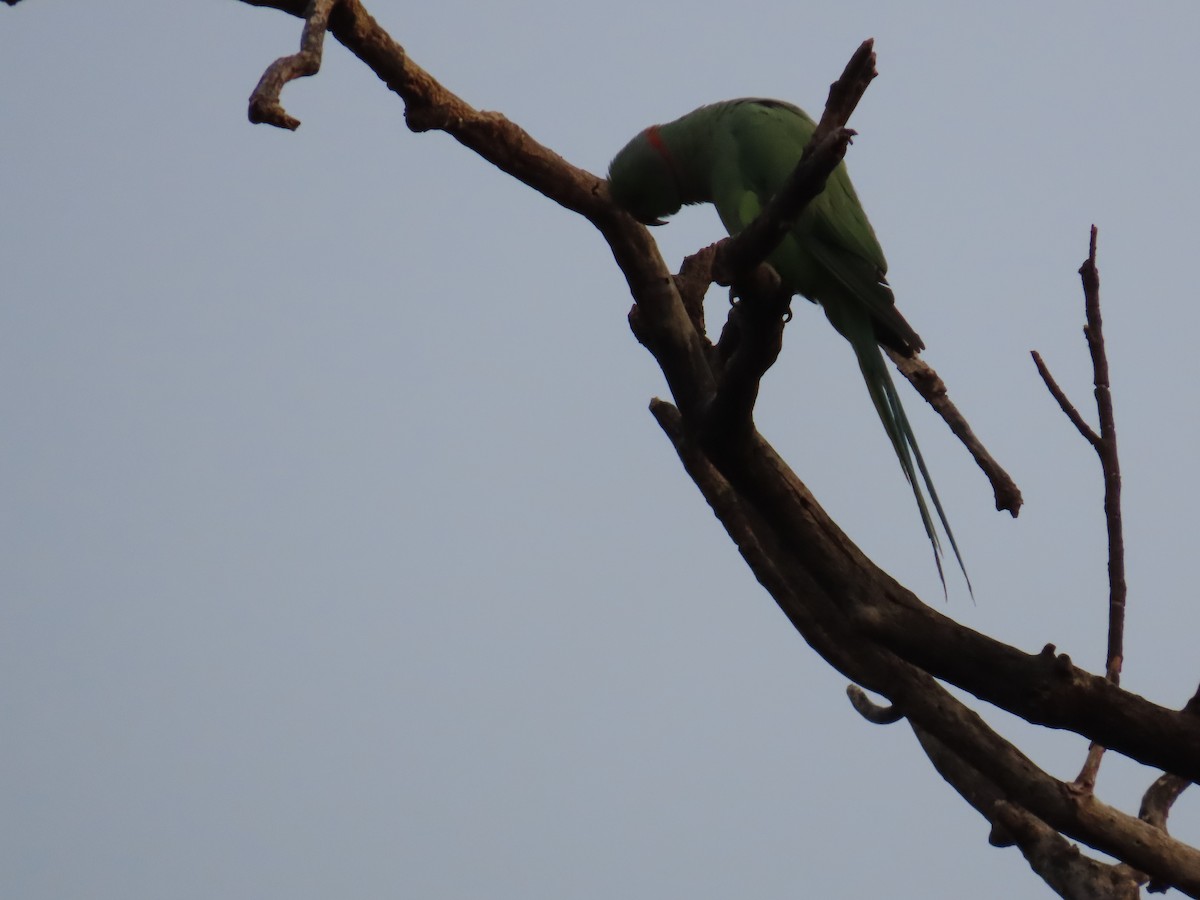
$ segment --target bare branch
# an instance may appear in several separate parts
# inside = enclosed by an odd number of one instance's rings
[[[713,260],[714,280],[719,284],[735,284],[740,300],[733,308],[721,340],[729,357],[702,429],[710,439],[724,441],[743,435],[753,428],[753,410],[762,378],[782,350],[783,327],[790,308],[792,292],[781,284],[778,274],[762,260],[778,245],[805,207],[824,190],[826,179],[842,160],[848,145],[849,132],[840,131],[814,147],[812,142],[787,182],[749,226],[734,237],[718,242]],[[736,335],[736,350],[729,352],[729,335]]]
[[[936,769],[950,785],[993,826],[989,842],[998,847],[1018,846],[1033,870],[1057,893],[1068,900],[1134,900],[1146,878],[1127,866],[1103,863],[1085,856],[1059,833],[1023,808],[1010,801],[997,786],[925,729],[914,725],[914,733]],[[855,709],[869,721],[876,724],[891,724],[904,717],[895,706],[880,706],[871,702],[860,688],[850,684],[847,693]]]
[[[723,332],[721,359],[729,361],[701,429],[710,439],[724,441],[746,434],[754,426],[752,417],[761,379],[781,352],[785,316],[789,316],[791,292],[780,286],[779,277],[764,261],[781,242],[809,202],[822,193],[827,179],[844,157],[854,132],[843,127],[876,72],[872,40],[865,41],[852,57],[841,77],[831,86],[829,100],[821,120],[790,177],[754,220],[737,235],[718,242],[711,263],[711,279],[721,285],[735,285],[739,299]]]
[[[1086,440],[1094,446],[1098,445],[1100,438],[1085,421],[1061,388],[1053,378],[1038,351],[1031,351],[1031,356],[1039,373],[1050,392],[1068,418]]]
[[[861,622],[875,617],[881,607],[870,598],[877,593],[885,608],[903,597],[903,591],[883,574],[873,587],[837,580],[834,572],[847,564],[871,566],[869,562],[850,560],[859,551],[841,540],[833,522],[823,521],[819,533],[809,529],[796,541],[793,529],[775,520],[781,511],[772,502],[787,493],[795,504],[789,517],[791,527],[819,509],[801,483],[792,481],[787,491],[772,490],[769,497],[761,494],[756,482],[758,463],[771,470],[783,465],[764,449],[717,468],[685,431],[678,411],[659,400],[651,409],[674,444],[685,466],[759,578],[810,645],[851,679],[891,698],[898,711],[945,743],[1013,798],[1051,826],[1151,872],[1163,873],[1179,888],[1200,895],[1200,852],[1168,839],[1144,823],[1116,811],[1046,775],[925,673],[901,662],[861,631]],[[1053,667],[1071,670],[1068,661],[1050,656]],[[969,648],[960,646],[958,652],[969,654]]]
[[[916,356],[906,357],[884,346],[885,351],[899,370],[933,409],[938,413],[971,454],[992,485],[997,511],[1007,510],[1015,519],[1023,503],[1021,492],[1011,477],[994,459],[982,444],[960,412],[949,398],[945,384],[934,369],[926,361]]]
[[[824,111],[811,143],[816,144],[827,135],[844,128],[870,83],[877,75],[873,38],[867,38],[851,57],[839,78],[831,84]]]
[[[864,691],[856,685],[847,685],[846,691],[852,706],[862,717],[873,724],[886,725],[903,720],[903,715],[894,705],[884,706],[879,705],[870,700]]]
[[[1093,364],[1095,395],[1099,417],[1101,442],[1097,447],[1104,475],[1105,489],[1104,506],[1107,526],[1109,557],[1109,621],[1106,674],[1114,684],[1119,684],[1123,660],[1123,636],[1127,586],[1126,582],[1121,504],[1121,479],[1115,420],[1110,386],[1109,369],[1102,327],[1099,292],[1099,276],[1096,264],[1097,229],[1092,225],[1089,243],[1089,256],[1079,270],[1084,289],[1087,324],[1085,331]]]
[[[1165,831],[1170,808],[1191,782],[1172,774],[1164,774],[1154,781],[1143,797],[1139,811],[1139,818]]]
[[[291,130],[298,128],[301,122],[287,113],[281,105],[280,97],[283,86],[294,79],[316,74],[320,69],[324,39],[331,11],[339,0],[311,0],[305,12],[306,20],[301,39],[301,49],[298,53],[278,59],[268,67],[250,97],[248,115],[252,123],[264,123]]]
[[[1059,833],[1022,807],[1008,799],[996,785],[930,733],[914,725],[914,733],[939,774],[993,826],[989,841],[996,847],[1018,846],[1033,870],[1059,895],[1070,900],[1132,900],[1138,896],[1138,885],[1147,879],[1127,866],[1103,863],[1085,856]]]
[[[1100,802],[1096,798],[1048,776],[925,673],[904,666],[889,667],[887,676],[893,700],[916,728],[930,733],[987,781],[993,782],[1006,800],[1016,804],[1057,831],[1067,834],[1140,869],[1157,875],[1191,896],[1200,896],[1200,851],[1164,836],[1142,822]],[[1001,822],[1017,844],[1033,836],[1047,842],[1042,851],[1049,854],[1056,844],[1047,834],[1034,830],[1022,836],[1021,826],[1030,827],[1030,821],[1017,816]]]
[[[660,363],[677,403],[690,415],[700,416],[711,398],[715,386],[704,341],[693,326],[669,272],[647,230],[610,201],[606,181],[566,162],[502,115],[476,110],[442,85],[408,57],[403,47],[393,40],[365,10],[358,0],[340,0],[329,19],[328,31],[376,73],[405,103],[405,118],[412,131],[441,130],[505,172],[595,224],[607,240],[638,305],[640,322],[635,332]],[[288,0],[247,0],[255,5],[272,6],[295,13],[297,4]]]
[[[1079,269],[1084,292],[1086,324],[1084,331],[1092,361],[1094,390],[1100,424],[1099,435],[1088,425],[1050,374],[1040,355],[1035,350],[1032,355],[1040,375],[1061,408],[1080,433],[1095,448],[1101,464],[1104,480],[1104,506],[1108,537],[1109,603],[1108,638],[1106,652],[1106,677],[1114,684],[1119,684],[1123,658],[1124,617],[1127,591],[1125,575],[1122,518],[1120,500],[1121,478],[1107,357],[1102,328],[1099,293],[1099,276],[1096,262],[1097,228],[1093,225],[1090,231],[1088,257]],[[1101,743],[1093,741],[1075,784],[1090,791],[1094,786],[1105,748]]]
[[[1169,813],[1172,806],[1186,788],[1190,785],[1189,781],[1173,774],[1164,774],[1154,781],[1145,794],[1140,805],[1139,818],[1166,832]],[[1200,716],[1200,687],[1183,709],[1184,714]],[[1170,886],[1158,879],[1152,879],[1147,889],[1151,893],[1165,892]]]
[[[821,120],[790,177],[749,225],[736,235],[718,242],[712,262],[712,278],[718,284],[733,285],[740,302],[734,307],[722,336],[723,355],[729,362],[701,430],[711,439],[724,441],[747,433],[753,426],[753,411],[762,378],[774,363],[782,347],[784,320],[790,316],[791,291],[781,286],[778,276],[764,261],[789,232],[807,205],[824,191],[826,180],[843,160],[854,132],[843,127],[874,75],[875,58],[871,39],[860,45],[840,78],[831,86],[829,100]]]
[[[1011,803],[999,801],[992,810],[996,819],[1011,835],[1032,869],[1058,894],[1068,900],[1136,900],[1140,895],[1140,886],[1148,881],[1146,876],[1129,865],[1104,863],[1086,856],[1056,831]]]

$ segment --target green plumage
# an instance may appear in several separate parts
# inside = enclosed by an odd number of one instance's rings
[[[925,346],[897,309],[885,277],[887,266],[883,253],[842,163],[833,171],[823,192],[808,205],[793,228],[768,259],[788,288],[821,305],[832,325],[852,346],[874,405],[912,489],[944,583],[940,544],[922,482],[964,574],[962,559],[880,349],[880,343],[910,357]],[[615,201],[644,223],[659,224],[686,204],[712,202],[729,234],[737,234],[751,222],[792,173],[817,125],[798,107],[771,99],[741,99],[706,106],[670,123],[646,129],[620,151],[609,166],[610,191]]]

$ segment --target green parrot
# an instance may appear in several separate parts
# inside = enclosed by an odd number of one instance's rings
[[[851,344],[874,405],[915,496],[922,522],[932,545],[939,574],[945,587],[938,535],[921,485],[922,480],[970,589],[962,558],[880,349],[881,344],[911,358],[925,347],[919,336],[899,312],[885,277],[887,266],[881,247],[856,195],[843,162],[830,175],[824,191],[807,206],[788,235],[768,258],[787,288],[821,305],[832,326]],[[778,100],[748,98],[707,105],[667,124],[648,127],[624,147],[610,163],[608,178],[612,199],[644,224],[658,225],[686,204],[712,202],[729,234],[737,234],[752,221],[792,173],[817,124],[800,108]]]

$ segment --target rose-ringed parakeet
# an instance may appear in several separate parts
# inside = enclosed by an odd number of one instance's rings
[[[831,324],[852,346],[874,405],[912,490],[944,584],[939,540],[922,485],[922,481],[965,577],[967,571],[880,349],[881,344],[910,357],[925,347],[919,336],[898,311],[885,277],[887,265],[879,244],[842,163],[829,176],[824,191],[808,205],[769,259],[785,286],[822,306]],[[648,127],[624,147],[610,163],[609,182],[612,199],[642,222],[655,225],[687,204],[712,202],[729,234],[737,234],[753,220],[794,170],[817,124],[795,105],[768,99],[740,99],[704,106],[668,124]]]

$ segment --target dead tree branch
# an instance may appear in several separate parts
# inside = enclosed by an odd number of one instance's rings
[[[942,418],[971,454],[992,485],[997,511],[1008,511],[1016,519],[1023,502],[1022,494],[1015,482],[990,454],[976,435],[965,418],[949,398],[946,386],[935,370],[924,360],[917,356],[906,357],[889,348],[883,348],[891,360],[923,398]]]
[[[1084,291],[1086,324],[1084,330],[1093,367],[1094,392],[1100,425],[1099,435],[1085,421],[1050,374],[1040,355],[1036,351],[1032,354],[1036,367],[1054,398],[1076,428],[1097,452],[1104,477],[1104,506],[1108,540],[1109,608],[1108,639],[1106,653],[1106,676],[1114,685],[1119,684],[1123,658],[1123,635],[1127,589],[1125,575],[1123,534],[1120,498],[1121,488],[1120,467],[1107,357],[1103,334],[1099,295],[1099,276],[1096,264],[1097,228],[1093,225],[1090,232],[1088,257],[1079,269]],[[1103,743],[1093,742],[1075,783],[1088,790],[1094,787],[1104,749]]]
[[[881,572],[873,589],[837,578],[837,570],[854,566],[857,550],[825,519],[820,530],[806,529],[805,542],[831,541],[831,546],[802,549],[790,545],[785,553],[780,543],[789,543],[809,504],[819,509],[793,474],[786,491],[793,499],[786,510],[762,497],[756,482],[763,472],[784,466],[768,452],[749,454],[743,465],[718,468],[686,431],[679,411],[660,400],[651,409],[672,441],[685,467],[758,577],[811,646],[848,677],[891,699],[898,711],[953,750],[1027,810],[1057,830],[1152,873],[1170,870],[1173,885],[1193,895],[1200,894],[1200,852],[1177,842],[1165,840],[1150,827],[1045,774],[942,688],[930,675],[896,658],[891,649],[866,639],[859,618],[870,618],[890,600],[899,601],[904,592]],[[1069,661],[1051,654],[1048,660],[1053,666],[1071,669]],[[778,499],[783,490],[777,484],[772,499]],[[783,513],[789,522],[773,521]],[[888,589],[902,592],[887,597]]]
[[[1167,820],[1171,807],[1191,782],[1175,774],[1167,773],[1155,780],[1143,797],[1138,817],[1163,831],[1167,831]],[[1183,712],[1200,718],[1200,687],[1185,706]],[[1164,892],[1171,886],[1157,878],[1151,880],[1147,889],[1151,892]]]
[[[1146,881],[1136,871],[1122,864],[1107,864],[1087,857],[1055,830],[1017,804],[1010,801],[996,785],[930,733],[914,725],[914,733],[933,766],[951,786],[992,825],[989,842],[998,847],[1018,846],[1033,870],[1057,893],[1068,900],[1132,900],[1139,896],[1139,883]],[[873,724],[891,724],[903,718],[896,706],[883,707],[872,703],[858,686],[852,685],[846,689],[854,708]]]
[[[1032,869],[1057,893],[1068,900],[1131,900],[1139,896],[1139,886],[1146,878],[1125,864],[1104,863],[1086,856],[1057,831],[1019,805],[1009,800],[995,784],[929,733],[914,726],[915,735],[939,774],[992,825],[989,841],[996,847],[1017,846]]]
[[[251,122],[269,124],[293,131],[300,126],[300,121],[286,113],[281,104],[280,97],[284,85],[295,79],[316,74],[320,69],[324,41],[330,12],[338,0],[311,0],[305,13],[306,21],[302,34],[300,52],[278,59],[267,68],[250,98],[248,115]]]
[[[762,379],[782,350],[783,328],[791,301],[791,292],[781,286],[777,273],[762,261],[775,249],[807,204],[822,192],[827,178],[844,158],[852,132],[841,128],[816,144],[812,142],[784,188],[769,202],[761,214],[740,234],[717,243],[713,263],[713,279],[719,284],[733,285],[741,300],[731,310],[724,335],[735,335],[732,351],[726,340],[727,359],[706,420],[701,427],[711,442],[745,436],[753,427],[753,411]]]

